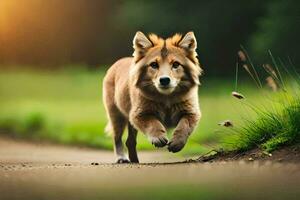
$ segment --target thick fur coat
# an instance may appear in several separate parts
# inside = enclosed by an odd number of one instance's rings
[[[192,132],[197,124],[201,116],[198,100],[198,93],[199,77],[202,71],[199,64],[196,51],[197,43],[193,32],[189,32],[184,36],[177,34],[165,40],[153,34],[146,36],[142,32],[137,32],[133,40],[133,46],[134,50],[133,57],[124,58],[119,60],[109,68],[103,82],[103,99],[109,121],[107,130],[112,132],[114,140],[114,147],[117,158],[117,162],[121,163],[126,162],[139,162],[136,150],[136,139],[137,131],[143,132],[154,146],[159,147],[167,146],[170,152],[179,152],[185,145],[189,136]],[[128,126],[128,137],[126,141],[126,145],[128,149],[129,157],[129,161],[123,151],[122,137],[125,127]],[[170,140],[167,137],[167,128],[175,127],[174,131]]]

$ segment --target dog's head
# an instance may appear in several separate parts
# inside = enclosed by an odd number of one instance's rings
[[[137,32],[133,40],[134,55],[134,64],[131,70],[130,75],[135,85],[139,88],[146,92],[156,94],[168,95],[188,92],[190,88],[199,84],[199,77],[201,74],[202,70],[199,65],[196,51],[197,43],[193,32],[189,32],[184,36],[177,34],[165,40],[152,33],[147,37],[141,32]]]

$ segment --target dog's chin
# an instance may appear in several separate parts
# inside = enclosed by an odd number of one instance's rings
[[[161,94],[165,95],[169,95],[173,93],[175,89],[175,87],[156,87],[157,91]]]

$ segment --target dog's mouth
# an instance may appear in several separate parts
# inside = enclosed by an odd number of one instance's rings
[[[161,94],[166,94],[167,95],[172,93],[175,89],[175,87],[171,86],[170,85],[166,86],[159,85],[157,88],[158,92],[163,93]]]
[[[158,88],[163,89],[169,89],[174,87],[168,85],[168,86],[159,85]]]

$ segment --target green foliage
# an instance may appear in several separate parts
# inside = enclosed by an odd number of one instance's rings
[[[283,146],[288,145],[296,144],[300,142],[300,99],[299,92],[300,85],[298,81],[298,75],[296,71],[291,72],[282,62],[282,68],[286,73],[282,73],[279,68],[277,61],[273,56],[271,52],[269,51],[275,69],[270,65],[266,71],[272,79],[274,83],[268,83],[281,90],[272,95],[268,94],[259,87],[258,91],[262,92],[262,96],[268,100],[266,105],[261,105],[257,102],[254,104],[249,102],[247,97],[243,102],[245,105],[255,112],[256,117],[253,119],[245,118],[242,125],[231,128],[229,136],[224,137],[223,140],[225,147],[229,150],[246,151],[255,148],[262,148],[269,152],[277,149]],[[287,85],[283,75],[288,75],[290,85]],[[256,70],[253,65],[253,72],[248,71],[251,77]],[[253,79],[256,83],[259,79],[259,77]]]
[[[289,55],[297,64],[299,61],[299,57],[298,55],[299,49],[297,40],[300,33],[299,20],[299,12],[300,2],[296,0],[286,0],[284,1],[276,0],[274,1],[269,1],[267,5],[267,9],[263,17],[258,18],[257,23],[258,27],[256,31],[251,35],[248,43],[251,48],[252,53],[256,56],[257,59],[262,60],[266,57],[266,49],[270,49],[277,54],[286,56]]]
[[[15,117],[1,116],[0,123],[0,129],[2,133],[10,133],[18,137],[23,137],[38,138],[42,136],[43,134],[47,134],[48,129],[47,125],[47,121],[45,117],[42,113],[32,112],[24,116],[24,118]]]
[[[25,119],[23,127],[26,132],[30,132],[34,133],[40,131],[42,131],[45,127],[46,123],[46,119],[44,117],[41,113],[30,113]]]
[[[295,144],[300,142],[300,126],[299,122],[300,118],[300,100],[298,96],[295,96],[296,99],[288,103],[280,100],[281,105],[276,107],[268,106],[264,108],[255,109],[257,117],[253,120],[245,120],[243,125],[239,127],[233,128],[231,133],[224,139],[225,147],[230,150],[234,150],[243,151],[249,150],[253,148],[260,147],[269,152],[277,149],[285,145]]]
[[[17,123],[15,119],[7,118],[3,118],[5,119],[0,120],[0,124],[1,130],[4,132],[8,132],[13,133],[17,130],[15,130],[16,124]]]
[[[101,77],[103,77],[103,72],[90,72],[83,68],[76,68],[76,70],[72,69],[66,69],[63,71],[48,72],[14,71],[0,72],[0,108],[1,112],[0,121],[0,129],[2,134],[11,134],[17,137],[47,140],[68,144],[77,144],[103,148],[111,148],[112,146],[109,138],[107,138],[103,132],[105,121],[104,109],[101,104]]]

